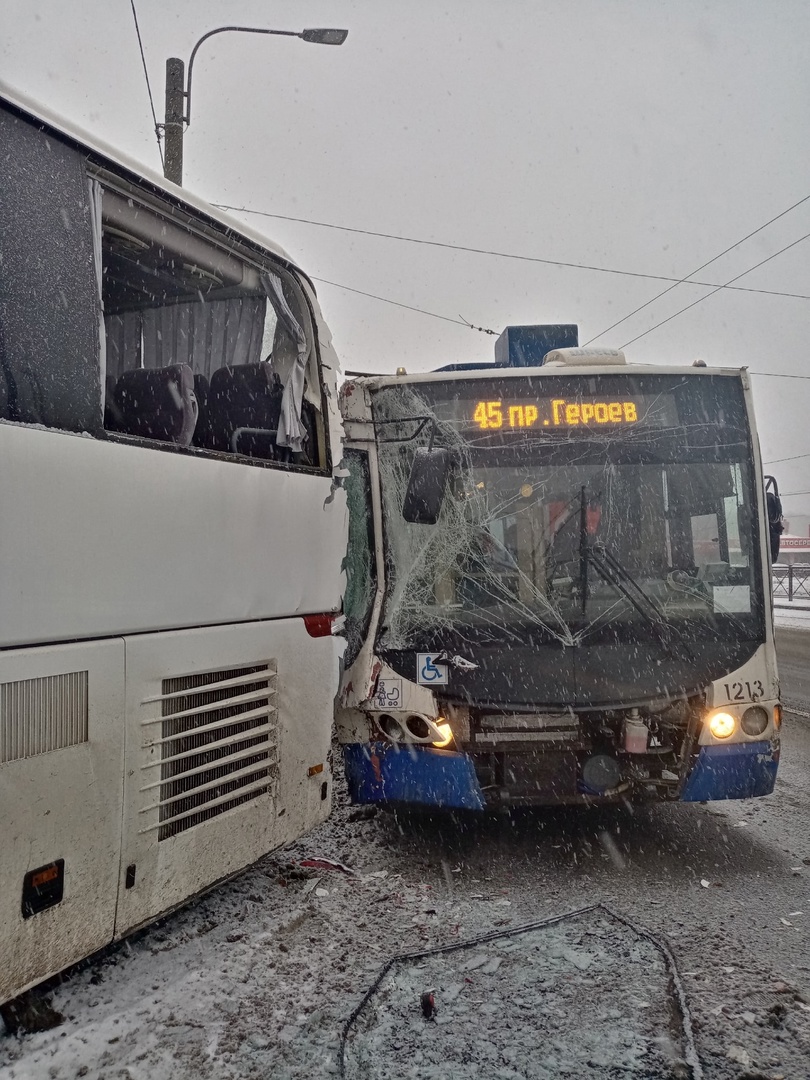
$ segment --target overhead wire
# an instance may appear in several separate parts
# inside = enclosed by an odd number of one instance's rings
[[[354,233],[409,243],[446,248],[456,251],[468,252],[530,262],[539,262],[544,265],[565,267],[573,269],[592,270],[602,273],[613,273],[636,278],[646,278],[656,281],[669,281],[673,283],[672,287],[681,284],[697,285],[712,288],[712,292],[708,293],[681,309],[624,344],[621,348],[629,345],[693,307],[724,289],[734,292],[756,293],[768,296],[780,296],[798,299],[810,299],[809,295],[802,293],[789,293],[775,289],[765,289],[734,286],[733,282],[737,281],[798,244],[810,237],[809,233],[764,259],[723,284],[718,285],[707,282],[691,281],[692,276],[699,271],[744,242],[810,199],[810,194],[749,233],[744,238],[711,259],[689,275],[689,279],[683,278],[669,278],[661,274],[646,274],[624,270],[615,270],[604,267],[597,267],[579,262],[565,262],[533,256],[491,251],[485,248],[468,246],[412,237],[403,237],[399,234],[332,224],[326,221],[316,221],[311,218],[297,217],[286,214],[274,214],[268,211],[253,210],[246,206],[233,206],[227,203],[213,203],[221,210],[244,214],[253,214],[285,221],[294,221],[298,224],[318,226],[322,228]],[[475,325],[462,318],[456,319],[388,297],[366,292],[362,289],[321,278],[311,279],[349,292],[385,303],[389,303],[393,307],[414,311],[432,318],[478,330],[485,334],[497,334],[497,330]],[[808,375],[790,375],[774,372],[753,372],[750,374],[773,378],[796,379],[809,379]],[[601,335],[597,334],[584,343],[587,345]],[[663,291],[668,294],[672,289],[668,288]],[[612,325],[618,326],[624,319]]]
[[[164,158],[161,140],[161,129],[157,119],[150,82],[137,15],[135,4],[135,0],[130,0],[142,63],[148,94],[161,163],[161,168],[164,168]]]
[[[762,463],[768,465],[776,464],[796,460],[810,456],[810,452],[780,459],[773,459]]]
[[[718,286],[708,293],[701,297],[622,344],[619,348],[624,348],[645,336],[714,295],[723,288],[727,288],[732,282],[736,281],[757,269],[810,237],[810,232],[787,245],[731,279],[723,285]]]
[[[807,195],[737,241],[678,281],[673,283],[650,299],[585,342],[585,346],[617,327],[680,285],[685,283],[694,284],[689,279],[753,237],[775,222],[806,202],[810,201],[810,195]]]
[[[411,311],[491,335],[497,335],[498,331],[475,325],[462,317],[454,318],[437,313],[375,294],[362,290],[315,276],[311,276],[311,280],[376,300]],[[749,369],[749,373],[761,377],[790,378],[808,380],[810,375],[797,375],[781,373],[754,371]]]
[[[600,273],[682,284],[684,279],[670,276],[631,271],[594,265],[500,251],[373,230],[339,225],[305,218],[224,204],[213,204],[220,209],[233,212],[251,214],[278,220],[307,224],[323,228],[449,250],[485,255],[499,258],[573,269],[587,270]],[[801,299],[810,299],[810,294],[794,293],[784,291],[731,286],[729,290]],[[687,284],[709,288],[729,288],[729,285],[689,280]]]
[[[781,373],[765,372],[755,371],[751,370],[750,374],[761,376],[784,378],[799,379],[805,380],[810,379],[810,375],[805,375]]]
[[[471,329],[478,330],[487,334],[494,334],[498,332],[481,327],[477,327],[461,318],[455,318],[446,316],[387,298],[325,279],[312,276],[312,280],[367,297],[395,306],[426,315],[434,318],[464,326]]]

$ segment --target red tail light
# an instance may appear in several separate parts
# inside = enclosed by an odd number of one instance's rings
[[[316,637],[331,636],[332,632],[332,624],[335,617],[335,613],[310,614],[303,616],[306,630],[311,637]]]

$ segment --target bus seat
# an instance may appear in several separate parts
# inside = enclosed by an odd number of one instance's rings
[[[116,377],[112,374],[107,374],[105,381],[104,426],[107,431],[112,431],[119,432],[125,430],[123,417],[116,403],[115,396],[115,391],[117,382]]]
[[[198,407],[198,416],[192,442],[194,446],[205,447],[209,446],[209,414],[208,409],[209,387],[208,379],[202,373],[194,373],[194,391]]]
[[[129,434],[189,446],[197,423],[198,407],[194,389],[194,375],[189,365],[181,364],[159,369],[137,369],[124,372],[119,378],[115,390],[115,401],[123,421],[122,430]]]
[[[276,458],[275,434],[278,427],[281,407],[282,385],[268,362],[222,367],[212,374],[208,399],[209,446],[214,449],[270,459]]]

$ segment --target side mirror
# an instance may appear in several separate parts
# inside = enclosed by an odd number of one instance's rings
[[[445,448],[433,448],[419,447],[415,449],[402,510],[403,518],[408,522],[424,524],[436,524],[444,499],[447,480],[451,464],[450,452]]]
[[[766,475],[766,507],[768,523],[771,559],[772,563],[776,562],[779,556],[781,535],[784,531],[783,512],[781,500],[778,489],[778,485],[774,477]]]

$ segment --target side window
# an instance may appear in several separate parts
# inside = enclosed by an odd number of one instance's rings
[[[715,564],[721,561],[722,556],[717,514],[707,514],[693,515],[690,520],[691,526],[694,565],[700,567]]]
[[[162,215],[106,188],[101,199],[101,283],[106,345],[105,426],[108,431],[266,461],[322,468],[326,456],[318,367],[309,312],[299,286],[284,268],[267,266],[260,269],[189,228],[181,220]]]
[[[349,542],[343,566],[346,576],[343,610],[346,618],[347,646],[343,662],[347,667],[354,661],[363,643],[369,624],[376,585],[376,565],[375,561],[368,458],[366,453],[347,450],[344,458],[349,474],[344,481],[349,515]]]
[[[87,180],[82,155],[16,113],[0,105],[0,293],[0,419],[99,435],[102,423],[101,365],[96,274]]]

